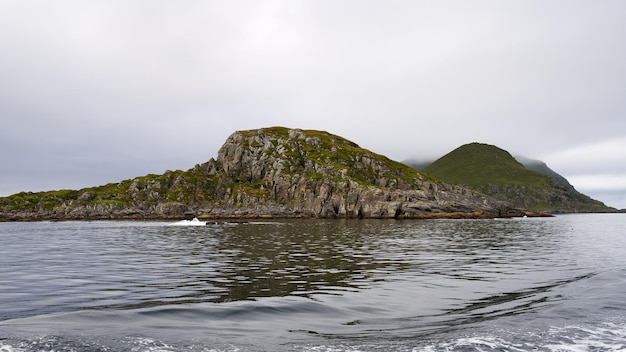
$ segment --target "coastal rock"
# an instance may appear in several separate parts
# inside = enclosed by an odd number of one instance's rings
[[[218,151],[217,157],[186,171],[167,171],[161,175],[148,175],[111,184],[74,191],[55,191],[35,193],[22,193],[2,199],[0,203],[0,216],[8,217],[73,219],[150,218],[176,218],[193,214],[201,218],[222,217],[324,217],[369,218],[500,217],[515,213],[509,204],[459,186],[445,184],[426,177],[410,167],[364,149],[353,142],[327,132],[274,127],[270,128],[234,132]]]

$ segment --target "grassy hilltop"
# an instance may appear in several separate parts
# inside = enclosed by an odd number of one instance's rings
[[[538,162],[530,163],[533,171],[522,164],[506,151],[492,145],[476,143],[471,143],[462,146],[445,155],[423,169],[424,172],[447,183],[462,185],[499,199],[508,201],[517,207],[539,211],[560,212],[612,212],[616,209],[608,207],[602,203],[576,191],[564,178]]]

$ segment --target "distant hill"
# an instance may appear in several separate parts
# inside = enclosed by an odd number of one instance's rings
[[[383,218],[483,217],[492,217],[531,214],[512,210],[510,204],[460,186],[445,184],[427,177],[407,166],[362,148],[355,143],[327,132],[276,127],[237,132],[231,134],[218,152],[217,158],[184,171],[167,171],[161,175],[152,174],[109,184],[81,189],[40,192],[24,192],[0,199],[0,220],[41,219],[128,219],[198,217],[202,218],[223,217],[348,217]]]
[[[514,206],[526,209],[559,213],[584,212],[612,212],[616,210],[575,190],[567,180],[550,169],[542,162],[523,158],[524,165],[506,151],[492,145],[477,143],[470,143],[456,149],[435,161],[423,169],[425,173],[447,183],[462,185],[499,199],[511,202]]]
[[[408,159],[403,161],[402,162],[402,163],[418,171],[422,171],[431,164],[432,164],[433,160],[426,160],[428,161],[420,160]]]
[[[569,182],[566,178],[549,168],[545,162],[538,160],[527,158],[523,156],[514,156],[514,158],[526,168],[530,170],[538,172],[553,179],[568,188],[575,190],[573,186]],[[408,159],[401,162],[418,171],[423,171],[435,161],[433,160],[424,160]]]
[[[557,182],[561,184],[565,187],[571,190],[575,191],[575,188],[571,185],[567,179],[556,172],[549,168],[545,162],[538,160],[531,159],[521,156],[515,156],[515,159],[523,165],[528,169],[533,171],[538,172],[553,179]]]

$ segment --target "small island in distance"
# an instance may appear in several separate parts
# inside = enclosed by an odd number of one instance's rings
[[[195,166],[188,170],[167,171],[160,175],[151,174],[104,185],[74,190],[60,190],[41,192],[23,192],[0,198],[0,221],[139,219],[175,219],[196,217],[202,219],[261,218],[283,217],[288,218],[385,218],[408,219],[447,218],[498,218],[532,216],[550,216],[555,213],[586,212],[617,212],[617,210],[578,192],[562,177],[545,167],[542,171],[519,162],[507,152],[494,146],[476,143],[462,146],[420,170],[359,147],[356,143],[324,131],[271,127],[235,132],[230,135],[218,152],[217,158]]]

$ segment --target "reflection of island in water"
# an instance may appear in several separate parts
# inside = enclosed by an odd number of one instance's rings
[[[183,267],[163,268],[164,272],[178,272],[179,288],[187,292],[172,298],[178,303],[205,302],[218,302],[248,300],[260,297],[281,297],[291,295],[313,298],[316,294],[340,295],[347,291],[355,291],[385,277],[379,277],[391,264],[396,270],[401,263],[394,263],[383,256],[377,258],[382,242],[371,234],[382,234],[386,228],[392,228],[398,223],[393,220],[315,220],[311,219],[274,222],[255,221],[214,225],[210,223],[201,226],[191,222],[179,225],[162,227],[159,234],[168,249],[161,254],[170,262],[180,262],[183,257],[187,264]]]
[[[533,234],[521,234],[523,238],[499,235],[493,232],[493,221],[440,221],[435,228],[451,226],[454,236],[433,233],[428,221],[413,222],[409,227],[406,222],[391,220],[297,220],[280,222],[255,222],[217,226],[187,227],[167,227],[166,235],[172,252],[164,255],[186,258],[186,268],[178,268],[188,276],[180,281],[184,287],[194,286],[193,291],[176,298],[178,302],[204,301],[217,302],[249,300],[261,297],[281,297],[291,295],[313,298],[319,294],[341,295],[347,291],[356,291],[375,286],[378,282],[395,280],[395,272],[412,272],[419,276],[439,277],[434,285],[440,285],[451,280],[488,280],[500,274],[484,271],[483,266],[518,245],[517,241],[534,242]],[[450,261],[464,261],[458,266],[466,269],[450,273],[445,270]],[[516,227],[515,221],[500,225]],[[515,266],[515,258],[510,258],[510,264]],[[448,263],[442,261],[446,256]]]
[[[343,221],[312,221],[276,223],[250,226],[244,224],[237,226],[230,226],[216,235],[220,239],[216,249],[222,256],[223,260],[216,276],[206,280],[213,285],[225,290],[219,298],[223,301],[252,299],[256,297],[271,297],[296,295],[309,297],[313,294],[340,294],[341,291],[356,290],[369,279],[369,271],[377,267],[374,253],[358,230],[348,228]]]

